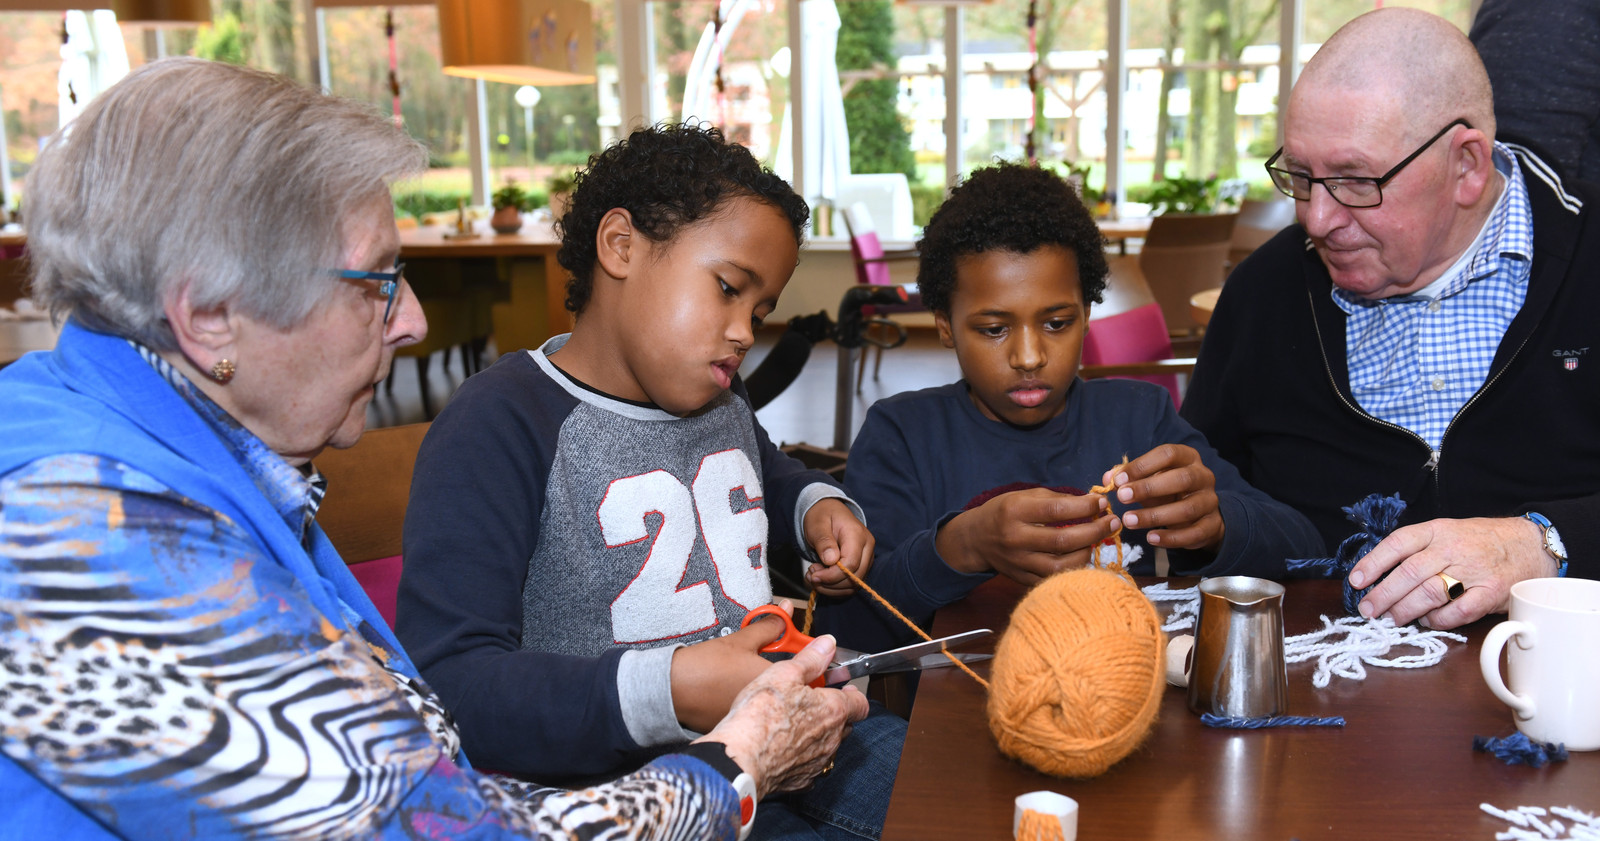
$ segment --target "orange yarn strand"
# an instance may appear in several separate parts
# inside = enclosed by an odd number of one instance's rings
[[[1114,542],[1116,557],[1115,561],[1109,570],[1131,581],[1131,575],[1125,570],[1123,555],[1124,548],[1120,533],[1124,528],[1119,516],[1117,520],[1117,526],[1111,537]],[[1111,494],[1118,488],[1114,480],[1108,485],[1096,485],[1090,488],[1089,493],[1104,496]],[[1097,568],[1105,568],[1100,565],[1097,551],[1091,555],[1091,564]],[[1129,461],[1126,454],[1122,461],[1112,468],[1113,472],[1128,465]]]
[[[1025,809],[1019,821],[1015,841],[1064,841],[1064,836],[1060,821],[1054,816],[1029,809]]]
[[[809,594],[806,610],[806,615],[800,633],[810,636],[810,634],[816,609],[817,597],[816,589],[812,589]]]
[[[925,641],[932,641],[932,637],[919,627],[868,585],[850,569],[842,564],[837,567],[859,588],[870,595],[886,608],[897,618],[910,628]],[[951,662],[987,689],[990,684],[957,657],[947,651],[943,651]]]

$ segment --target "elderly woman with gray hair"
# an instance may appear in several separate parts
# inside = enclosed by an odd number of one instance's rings
[[[326,446],[350,446],[363,432],[367,406],[397,347],[421,340],[427,326],[401,275],[389,183],[422,167],[424,151],[380,115],[258,71],[177,58],[145,66],[101,96],[41,154],[27,185],[35,294],[65,325],[56,351],[29,355],[0,373],[0,732],[0,791],[6,827],[63,838],[621,837],[734,838],[762,793],[803,787],[823,769],[847,726],[867,713],[860,694],[808,688],[833,652],[825,639],[751,683],[724,721],[701,741],[610,784],[581,791],[533,789],[476,773],[459,754],[454,726],[313,519],[324,488],[310,461]]]

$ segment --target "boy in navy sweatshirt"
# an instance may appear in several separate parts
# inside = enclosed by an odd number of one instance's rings
[[[919,287],[944,344],[957,352],[962,381],[884,399],[872,406],[851,449],[845,487],[864,508],[877,540],[877,556],[866,582],[919,624],[998,573],[1026,584],[1087,563],[1098,544],[1117,530],[1119,518],[1103,496],[1083,493],[1093,486],[1115,483],[1124,543],[1142,552],[1132,572],[1153,573],[1152,548],[1167,548],[1172,574],[1279,576],[1286,558],[1325,555],[1321,537],[1303,516],[1252,488],[1177,414],[1167,391],[1149,383],[1124,380],[1083,381],[1076,377],[1092,304],[1100,301],[1108,273],[1102,236],[1072,188],[1048,170],[1010,163],[974,172],[934,214],[920,243]],[[911,632],[864,594],[824,605],[818,619],[846,645],[870,651],[910,640]]]
[[[574,329],[534,350],[510,353],[466,383],[432,426],[419,452],[406,520],[396,631],[454,715],[470,755],[488,767],[548,782],[617,774],[714,726],[739,690],[769,664],[756,651],[779,634],[774,620],[739,628],[748,611],[773,600],[765,555],[769,537],[801,543],[817,562],[806,575],[821,592],[850,592],[839,564],[864,574],[872,559],[872,537],[840,487],[777,450],[760,427],[736,373],[762,319],[772,311],[794,268],[809,209],[789,186],[714,129],[673,125],[640,130],[591,159],[559,228]],[[905,721],[882,713],[857,723],[836,756],[837,770],[783,808],[766,804],[757,812],[753,838],[878,835],[897,764]]]

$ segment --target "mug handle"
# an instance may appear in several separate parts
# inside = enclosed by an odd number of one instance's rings
[[[1480,668],[1490,690],[1498,699],[1513,709],[1519,719],[1525,720],[1534,717],[1536,709],[1535,702],[1530,696],[1513,694],[1503,681],[1499,665],[1501,651],[1512,636],[1522,636],[1520,644],[1524,649],[1531,649],[1537,645],[1537,633],[1535,627],[1525,622],[1512,620],[1500,623],[1490,630],[1485,637],[1480,653]]]

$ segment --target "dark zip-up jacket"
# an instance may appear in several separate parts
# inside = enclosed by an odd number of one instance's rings
[[[1306,514],[1332,548],[1355,529],[1340,509],[1372,493],[1399,493],[1407,503],[1403,524],[1436,518],[1501,517],[1535,510],[1549,517],[1561,533],[1571,559],[1569,575],[1600,578],[1600,230],[1594,210],[1600,186],[1564,183],[1528,149],[1509,143],[1522,166],[1534,218],[1534,257],[1526,300],[1498,348],[1486,382],[1449,423],[1437,456],[1419,435],[1367,414],[1351,396],[1346,357],[1345,313],[1330,299],[1331,279],[1301,226],[1291,225],[1245,260],[1227,281],[1210,325],[1181,412],[1251,484]]]

